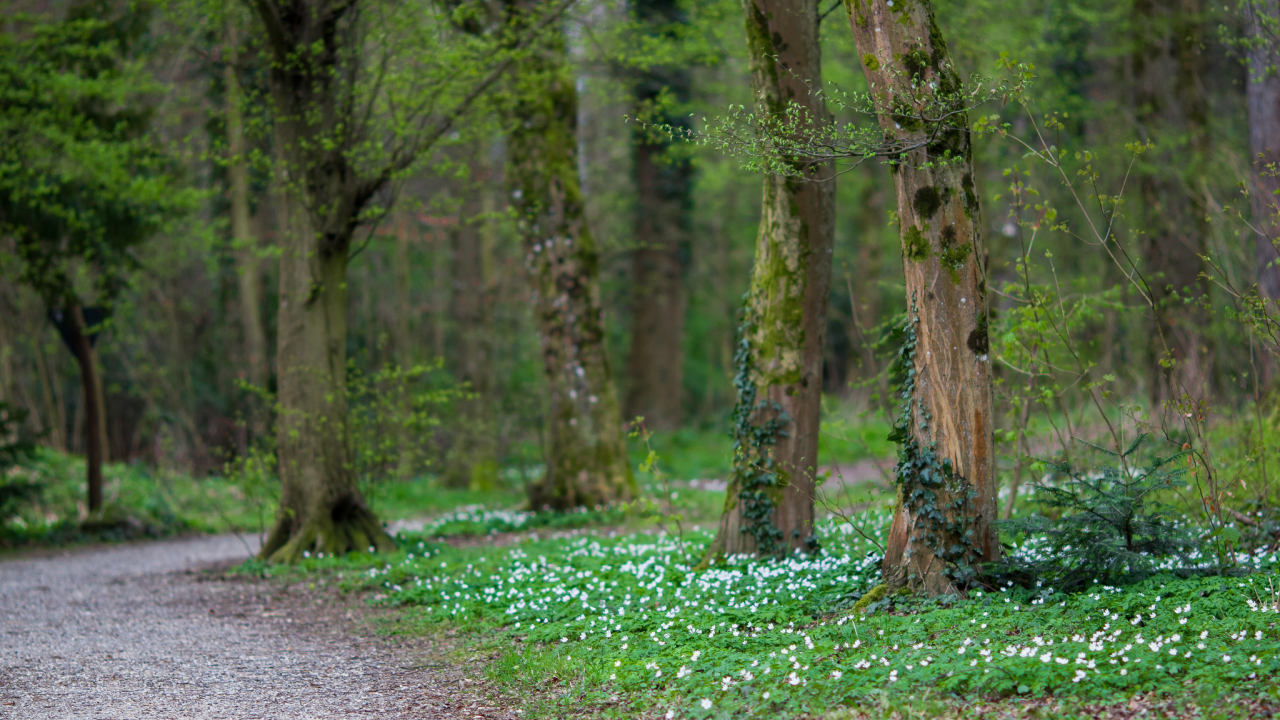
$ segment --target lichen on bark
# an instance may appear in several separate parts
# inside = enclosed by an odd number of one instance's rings
[[[540,342],[549,397],[544,448],[546,468],[542,479],[530,486],[530,506],[560,509],[601,506],[630,499],[635,493],[635,483],[626,454],[618,402],[607,355],[599,285],[599,251],[586,222],[577,165],[577,95],[562,33],[551,31],[521,68],[518,101],[512,109],[507,171],[532,286],[534,318]],[[529,8],[538,5],[534,2],[517,4]]]
[[[719,532],[703,563],[724,555],[747,553],[774,554],[815,547],[813,529],[821,382],[821,364],[834,225],[834,180],[830,166],[809,168],[801,179],[766,175],[751,287],[744,301],[744,316],[736,359],[738,400],[734,413],[734,459]],[[799,103],[813,122],[828,122],[824,100],[808,88],[821,86],[816,3],[811,0],[787,3],[776,0],[742,0],[747,42],[758,113],[776,115],[787,112],[789,103]]]

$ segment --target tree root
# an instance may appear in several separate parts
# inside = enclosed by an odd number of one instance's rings
[[[296,524],[288,514],[282,514],[259,553],[259,558],[273,563],[290,564],[298,562],[308,554],[321,552],[336,555],[373,550],[379,552],[390,552],[396,549],[395,543],[386,533],[374,514],[363,508],[358,508],[353,512],[348,512],[340,519],[334,519],[331,513],[322,513]]]

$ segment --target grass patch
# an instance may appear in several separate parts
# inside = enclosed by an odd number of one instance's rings
[[[892,715],[921,703],[947,707],[1002,702],[1051,715],[1073,706],[1082,713],[1137,697],[1195,699],[1201,688],[1221,688],[1258,698],[1275,697],[1280,666],[1280,568],[1274,555],[1249,555],[1239,576],[1187,578],[1165,573],[1123,588],[1097,584],[1072,595],[1042,585],[993,587],[949,599],[883,596],[858,613],[852,606],[878,584],[878,551],[871,541],[829,521],[821,528],[822,552],[779,561],[739,558],[701,573],[692,571],[710,541],[710,534],[589,534],[579,530],[539,536],[507,547],[454,545],[425,538],[402,538],[403,550],[393,556],[308,559],[297,569],[269,569],[274,573],[338,573],[345,588],[370,590],[377,601],[401,607],[406,626],[421,632],[455,631],[496,655],[490,677],[500,689],[524,696],[530,716],[729,718],[768,717],[866,717],[872,707]],[[873,507],[860,518],[870,528],[887,528],[888,513]]]
[[[270,505],[249,486],[217,477],[196,479],[184,474],[158,470],[139,464],[104,464],[103,512],[91,517],[86,510],[84,458],[39,448],[31,459],[10,471],[10,478],[39,485],[39,496],[12,509],[12,516],[0,519],[0,547],[59,544],[165,536],[189,532],[206,533],[257,530],[270,519],[274,504]]]

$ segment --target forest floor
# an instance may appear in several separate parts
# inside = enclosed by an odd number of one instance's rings
[[[479,660],[458,655],[449,637],[378,637],[375,628],[384,610],[371,608],[352,595],[327,591],[325,582],[283,583],[223,572],[252,553],[257,537],[223,535],[61,551],[32,552],[0,560],[0,718],[228,718],[501,718],[519,717],[485,699]]]

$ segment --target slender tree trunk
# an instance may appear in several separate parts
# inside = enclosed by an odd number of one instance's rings
[[[413,362],[410,320],[412,313],[409,282],[410,260],[410,248],[415,233],[411,225],[412,219],[408,213],[401,213],[397,220],[396,233],[395,260],[393,270],[395,289],[395,317],[394,322],[395,334],[393,342],[397,362],[401,368],[410,368]]]
[[[226,126],[228,141],[232,244],[237,262],[239,299],[245,358],[245,378],[254,387],[265,388],[267,380],[266,336],[261,316],[262,282],[257,255],[257,242],[251,222],[252,213],[249,192],[249,172],[242,111],[243,98],[236,69],[239,48],[236,27],[228,21],[226,33],[226,61],[225,80],[227,96]],[[253,436],[259,436],[265,431],[261,413],[253,411],[249,423]]]
[[[1254,226],[1260,231],[1256,237],[1257,279],[1262,296],[1272,300],[1280,300],[1280,258],[1275,243],[1280,240],[1280,211],[1276,208],[1280,199],[1280,165],[1267,165],[1280,162],[1280,54],[1277,50],[1276,34],[1280,34],[1280,0],[1255,0],[1247,6],[1251,46],[1248,57],[1249,73],[1247,88],[1247,101],[1252,178],[1251,196]]]
[[[66,303],[63,310],[66,324],[80,371],[84,409],[88,507],[90,512],[98,511],[102,504],[102,489],[103,483],[102,466],[104,458],[104,419],[98,372],[91,342],[79,303],[73,300]]]
[[[1137,0],[1134,4],[1134,109],[1143,136],[1157,144],[1156,153],[1140,176],[1139,187],[1143,207],[1144,253],[1155,311],[1148,356],[1152,403],[1176,400],[1187,394],[1199,398],[1209,374],[1204,366],[1202,327],[1208,322],[1204,314],[1182,300],[1187,297],[1197,297],[1204,292],[1199,276],[1204,269],[1205,212],[1193,187],[1202,171],[1207,149],[1207,104],[1203,86],[1201,43],[1202,0],[1182,0],[1171,7],[1151,0]],[[1179,133],[1190,139],[1190,147],[1175,154],[1161,152],[1161,146],[1170,144]]]
[[[834,176],[830,166],[818,166],[801,179],[766,175],[753,271],[736,355],[738,400],[734,413],[734,464],[718,534],[706,558],[739,554],[773,554],[814,548],[814,504],[826,321],[834,232]],[[831,121],[823,99],[808,88],[821,88],[817,1],[742,0],[757,112],[783,115],[792,101],[803,106],[815,124]]]
[[[395,289],[394,334],[392,341],[396,362],[403,372],[413,366],[410,318],[412,314],[409,279],[411,242],[415,234],[410,213],[400,213],[396,225],[396,242],[393,267]],[[402,480],[410,480],[415,470],[416,450],[421,438],[410,428],[404,426],[401,430],[400,447],[396,476]],[[412,413],[412,397],[401,398],[406,417]]]
[[[636,193],[635,239],[638,247],[632,252],[632,322],[627,374],[626,417],[643,416],[649,429],[672,429],[680,425],[683,391],[685,281],[691,220],[693,168],[689,158],[672,151],[672,143],[666,134],[635,124],[633,153]],[[649,123],[685,128],[688,119],[676,109],[657,106],[665,94],[678,103],[688,102],[691,80],[688,68],[662,68],[649,69],[636,77],[635,102],[637,115]],[[676,0],[641,0],[629,6],[637,21],[661,28],[688,21]]]
[[[629,499],[636,490],[625,449],[618,403],[607,355],[599,286],[599,251],[586,223],[578,171],[576,139],[577,94],[567,60],[563,33],[549,32],[536,60],[526,62],[509,142],[507,179],[512,191],[533,288],[533,311],[543,355],[544,368],[550,399],[544,437],[546,472],[530,489],[530,502],[533,508],[591,507]],[[520,11],[538,7],[534,0],[514,4]]]
[[[450,262],[450,234],[444,227],[438,226],[434,228],[432,237],[433,265],[433,314],[432,337],[434,358],[442,358],[446,355],[445,350],[450,292],[449,266]]]
[[[988,356],[985,249],[980,232],[980,207],[975,191],[968,123],[963,111],[949,128],[929,128],[907,117],[936,92],[957,104],[961,83],[927,0],[853,0],[846,5],[862,65],[879,107],[896,111],[898,120],[883,110],[878,117],[886,138],[925,141],[934,129],[934,141],[899,158],[893,168],[903,249],[909,320],[903,358],[910,362],[905,413],[901,420],[899,462],[895,470],[900,498],[887,544],[882,574],[890,585],[908,584],[934,594],[950,592],[975,562],[998,560],[1000,548],[992,523],[997,518],[990,367]],[[951,162],[936,162],[948,154]]]
[[[456,330],[453,358],[456,378],[468,386],[470,394],[459,402],[457,436],[445,474],[446,484],[481,491],[493,490],[497,480],[496,439],[493,431],[491,341],[492,334],[490,304],[485,273],[481,228],[478,223],[479,202],[468,202],[458,231],[453,233],[452,274],[452,317]]]

